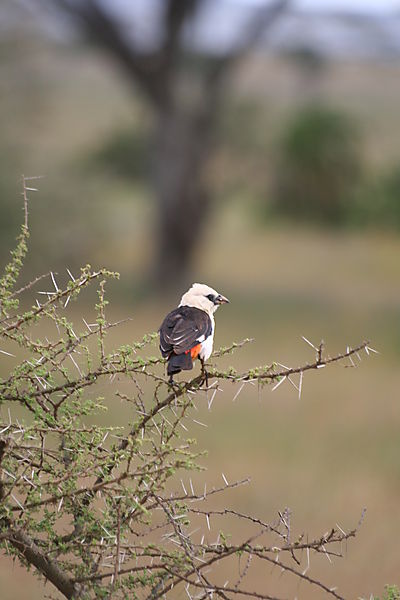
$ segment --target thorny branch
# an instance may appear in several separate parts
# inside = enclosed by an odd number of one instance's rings
[[[146,335],[143,340],[108,351],[107,331],[118,324],[107,321],[105,282],[117,274],[85,266],[79,275],[64,277],[51,273],[15,289],[28,245],[27,180],[23,178],[25,219],[16,247],[0,283],[0,358],[8,363],[8,375],[0,379],[0,547],[53,584],[67,598],[138,598],[150,600],[176,597],[176,588],[183,588],[189,599],[276,598],[248,586],[257,564],[267,564],[334,597],[343,598],[310,571],[310,553],[341,557],[343,543],[356,535],[358,527],[346,532],[338,526],[312,540],[304,534],[295,538],[289,510],[281,511],[275,523],[227,507],[218,511],[212,503],[216,495],[248,483],[248,480],[228,482],[224,474],[222,486],[197,490],[191,475],[202,468],[189,433],[196,399],[206,398],[209,409],[223,379],[237,387],[235,399],[246,384],[273,383],[272,390],[286,381],[295,386],[300,396],[304,374],[338,362],[351,367],[362,350],[374,352],[365,342],[333,356],[327,355],[323,345],[313,346],[316,360],[293,368],[277,363],[240,373],[208,365],[208,388],[203,374],[171,387],[164,373],[164,360],[148,354],[157,334]],[[98,300],[92,317],[81,326],[70,318],[70,305],[88,285],[98,284]],[[97,413],[105,408],[104,399],[126,403],[132,419],[130,424],[118,422],[114,428],[97,424]],[[213,361],[243,347],[249,339],[214,352]],[[31,310],[20,311],[19,301],[26,294],[37,294]],[[225,565],[233,575],[231,583],[220,584],[219,565]],[[236,533],[231,537],[220,529],[222,521],[229,530],[246,531],[245,536]],[[40,338],[41,325],[53,328],[53,336]],[[38,284],[46,284],[46,290],[38,290]]]

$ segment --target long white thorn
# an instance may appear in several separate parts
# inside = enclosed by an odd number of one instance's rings
[[[15,357],[15,355],[6,351],[2,350],[0,350],[0,354],[1,353],[8,356]]]
[[[380,352],[375,349],[374,349],[369,346],[365,347],[368,348],[369,352],[375,353],[376,354],[380,354]]]
[[[309,340],[304,336],[301,336],[303,340],[315,350],[318,351],[318,348]]]
[[[234,396],[232,400],[233,403],[237,398],[241,392],[245,384],[245,383],[244,381]]]
[[[51,277],[55,288],[56,292],[59,292],[59,289],[53,273],[54,272],[50,272]]]
[[[303,570],[302,575],[305,575],[309,569],[310,567],[310,550],[308,546],[307,548],[307,565],[305,569]]]
[[[271,391],[275,391],[287,378],[285,375],[280,381],[279,380],[277,384],[275,384],[275,385],[272,389]]]

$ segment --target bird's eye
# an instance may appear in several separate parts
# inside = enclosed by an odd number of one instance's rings
[[[211,294],[210,294],[206,296],[211,302],[214,302],[215,300],[215,295]]]

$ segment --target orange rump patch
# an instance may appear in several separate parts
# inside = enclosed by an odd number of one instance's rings
[[[191,356],[193,360],[197,358],[201,350],[201,344],[198,344],[184,353],[187,354],[190,352]]]

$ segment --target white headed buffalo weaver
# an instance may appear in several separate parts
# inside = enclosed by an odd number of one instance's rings
[[[167,372],[173,382],[173,375],[183,370],[189,370],[193,368],[193,360],[199,358],[204,373],[204,363],[212,354],[215,323],[214,314],[219,305],[230,302],[229,300],[210,287],[204,284],[195,283],[182,297],[179,307],[170,312],[165,318],[159,330],[160,336],[160,350],[163,357],[168,359]]]

